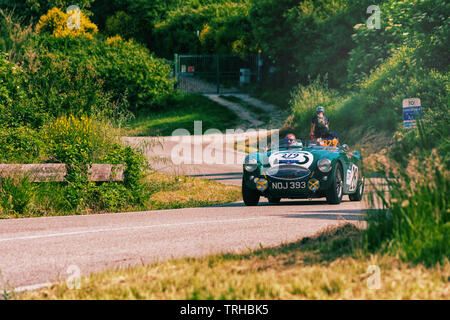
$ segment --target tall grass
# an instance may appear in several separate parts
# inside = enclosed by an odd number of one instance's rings
[[[369,250],[380,250],[395,254],[405,261],[410,261],[416,263],[423,263],[429,266],[438,263],[445,263],[449,261],[450,255],[450,209],[448,205],[448,194],[450,190],[450,172],[444,163],[444,159],[435,149],[431,152],[427,152],[422,146],[405,156],[409,157],[407,164],[391,160],[390,168],[385,169],[387,191],[376,187],[376,196],[372,198],[371,204],[375,208],[375,199],[381,200],[384,210],[374,210],[368,217],[367,244]],[[418,139],[425,139],[422,125],[419,123]]]

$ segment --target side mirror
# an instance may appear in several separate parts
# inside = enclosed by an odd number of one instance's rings
[[[347,144],[343,144],[345,145],[342,145],[342,149],[346,152],[350,151],[349,150],[349,148]]]

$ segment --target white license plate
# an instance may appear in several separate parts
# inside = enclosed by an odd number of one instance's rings
[[[285,181],[287,182],[272,182],[271,184],[271,188],[274,190],[288,190],[305,189],[306,187],[306,183],[305,181],[299,182],[291,182]]]

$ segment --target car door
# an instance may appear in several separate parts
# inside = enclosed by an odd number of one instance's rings
[[[340,153],[340,157],[344,165],[343,171],[344,189],[344,194],[352,193],[356,191],[359,173],[359,168],[357,164],[356,160],[351,153],[348,148],[343,148]]]

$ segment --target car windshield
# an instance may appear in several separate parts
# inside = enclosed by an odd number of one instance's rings
[[[325,140],[315,141],[307,141],[305,144],[306,147],[311,148],[339,148],[340,146],[339,141],[336,139],[323,139]]]
[[[267,151],[279,149],[299,149],[303,148],[303,143],[300,141],[295,142],[293,143],[289,143],[284,140],[280,140],[277,146],[275,143],[273,143],[267,147]]]

